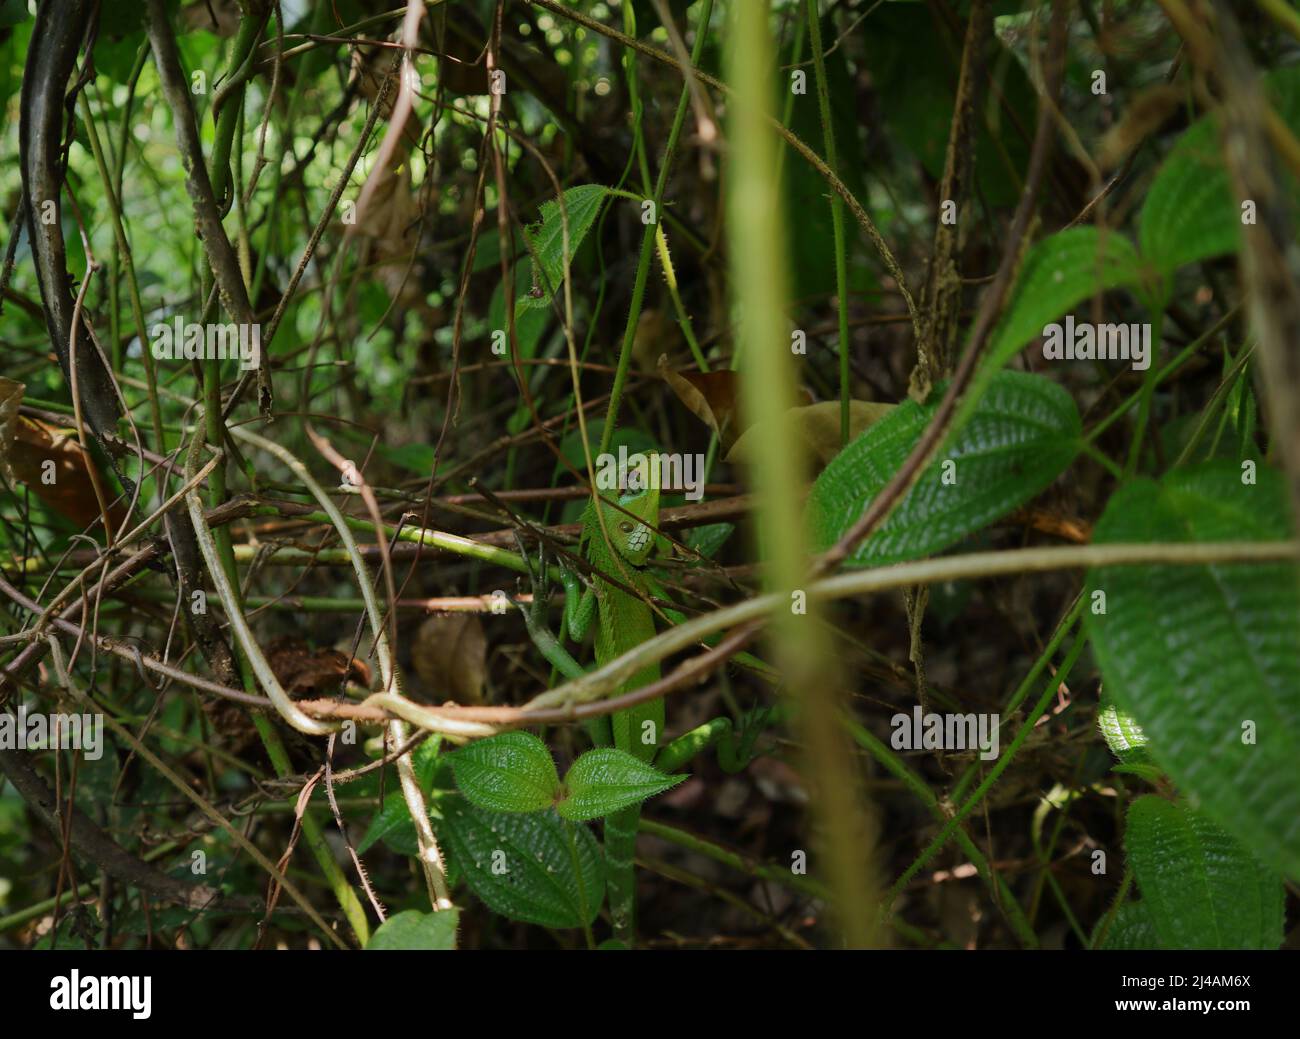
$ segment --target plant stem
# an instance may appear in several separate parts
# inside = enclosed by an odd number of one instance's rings
[[[654,250],[657,225],[662,216],[663,198],[680,134],[690,102],[690,89],[688,80],[683,85],[654,189],[654,222],[646,225],[642,241],[621,351],[618,360],[598,453],[603,454],[608,451],[616,425],[622,396],[630,367],[636,330],[640,316],[652,254]],[[697,63],[708,36],[707,29],[712,14],[713,0],[704,0],[701,11],[691,58],[693,64]]]
[[[835,260],[839,332],[840,427],[841,446],[849,441],[850,395],[847,266],[845,234],[842,198],[832,193],[830,200]],[[822,123],[826,165],[832,173],[838,175],[838,168],[833,119],[826,73],[817,0],[807,0],[807,21],[814,65],[820,117]]]

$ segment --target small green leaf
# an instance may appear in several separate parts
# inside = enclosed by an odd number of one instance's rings
[[[379,811],[373,816],[367,829],[356,849],[358,855],[363,854],[381,840],[392,850],[405,855],[418,855],[418,847],[414,827],[404,800],[399,791],[390,790]]]
[[[478,808],[455,796],[444,801],[442,818],[435,823],[439,838],[477,896],[493,911],[513,919],[554,928],[573,928],[592,923],[604,899],[605,881],[604,863],[599,846],[587,827],[564,822],[552,811],[524,814],[495,813]]]
[[[479,807],[498,812],[531,812],[552,806],[559,791],[559,777],[549,751],[540,739],[526,732],[506,732],[470,744],[448,756],[459,789],[468,799]]]
[[[454,908],[432,913],[424,913],[413,910],[407,910],[389,917],[374,933],[366,946],[366,950],[423,950],[444,951],[455,950],[459,911]]]
[[[519,358],[530,359],[536,355],[538,344],[551,318],[549,310],[537,308],[521,309],[516,304],[515,321],[515,332]],[[498,284],[490,302],[488,316],[489,336],[497,330],[508,331],[503,284]],[[509,359],[511,355],[509,342],[507,336],[506,349],[503,359]]]
[[[1140,762],[1118,764],[1111,770],[1116,773],[1132,775],[1155,785],[1165,778],[1161,769],[1153,764]]]
[[[1111,703],[1103,703],[1098,715],[1098,725],[1110,750],[1121,762],[1140,761],[1146,758],[1146,748],[1149,741],[1142,729],[1127,712]]]
[[[627,752],[607,747],[588,751],[574,762],[565,777],[566,796],[556,806],[559,813],[567,819],[581,821],[598,818],[639,803],[676,785],[687,777],[683,775],[666,775]]]
[[[380,810],[371,819],[366,831],[357,847],[357,854],[363,854],[381,840],[386,846],[400,854],[411,856],[418,855],[418,846],[414,828],[394,770],[389,766],[384,774],[386,795]],[[427,796],[438,786],[446,788],[451,784],[447,757],[440,754],[441,736],[434,733],[411,752],[415,772],[421,788]],[[380,788],[380,771],[359,778],[348,790],[356,794],[377,794]]]
[[[448,763],[447,759],[440,754],[442,738],[440,734],[434,733],[412,750],[412,760],[415,773],[422,789],[427,793],[433,789]]]
[[[687,533],[685,544],[706,559],[713,559],[735,530],[735,525],[727,522],[708,524],[694,528]]]
[[[1101,671],[1106,695],[1131,715],[1149,741],[1148,752],[1185,794],[1196,797],[1201,810],[1267,861],[1293,877],[1300,877],[1300,596],[1295,565],[1280,563],[1101,567],[1088,574],[1088,592],[1105,591],[1105,612],[1086,616]],[[1175,543],[1285,539],[1292,536],[1282,482],[1274,471],[1260,467],[1256,484],[1243,485],[1240,467],[1221,460],[1170,473],[1162,482],[1139,479],[1115,492],[1094,532],[1094,543]]]
[[[1068,467],[1079,449],[1081,427],[1077,408],[1067,392],[1044,377],[1005,371],[996,375],[969,425],[947,443],[881,529],[861,543],[846,563],[852,566],[874,566],[920,557],[939,551],[996,520],[1042,491]],[[830,463],[814,483],[808,502],[810,531],[817,550],[829,548],[857,521],[868,505],[902,465],[937,409],[937,403],[921,406],[907,400],[847,445]]]
[[[1056,233],[1036,243],[1027,254],[1004,315],[991,336],[986,357],[957,413],[954,428],[961,429],[973,416],[994,376],[1032,339],[1043,334],[1043,328],[1081,302],[1111,288],[1136,285],[1140,279],[1140,266],[1137,254],[1126,237],[1115,231],[1100,232],[1093,226],[1080,226]]]
[[[1136,800],[1128,810],[1125,846],[1153,928],[1163,948],[1175,949],[1275,949],[1282,943],[1283,889],[1280,876],[1253,857],[1242,845],[1200,813],[1150,794]]]
[[[568,250],[567,255],[569,264],[591,228],[608,193],[604,186],[588,184],[569,188],[563,193],[564,213],[556,201],[548,201],[541,206],[542,225],[528,230],[529,240],[536,257],[533,265],[541,297],[525,293],[517,299],[517,308],[549,307],[553,294],[562,292],[565,265],[564,236],[565,219],[567,218]]]

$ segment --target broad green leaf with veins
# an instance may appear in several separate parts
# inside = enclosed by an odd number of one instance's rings
[[[458,787],[467,799],[479,807],[498,812],[528,812],[541,810],[551,806],[559,790],[559,778],[549,750],[539,738],[527,732],[506,732],[468,744],[448,756]]]
[[[859,545],[847,562],[852,566],[874,566],[918,558],[941,550],[988,525],[1041,492],[1067,468],[1079,450],[1081,426],[1077,409],[1069,394],[1046,378],[1015,372],[1003,372],[993,380],[969,425],[945,446],[882,527]],[[810,529],[815,549],[827,549],[848,530],[903,463],[934,414],[938,404],[921,406],[907,400],[845,447],[815,481],[808,503]],[[949,471],[956,482],[944,482],[946,461],[955,463]]]
[[[1151,920],[1149,911],[1143,902],[1126,902],[1118,908],[1100,944],[1096,944],[1097,934],[1093,935],[1093,947],[1108,950],[1151,950],[1161,948],[1160,942]]]
[[[366,946],[366,950],[404,950],[443,951],[456,949],[456,931],[459,920],[459,910],[452,908],[433,913],[424,913],[414,910],[400,912],[388,918],[374,933]]]
[[[1032,339],[1043,334],[1044,327],[1062,317],[1080,303],[1116,286],[1136,286],[1141,278],[1141,266],[1134,248],[1123,234],[1112,230],[1101,231],[1088,225],[1063,230],[1038,241],[1029,249],[1003,316],[990,337],[985,356],[959,409],[953,425],[958,431],[968,422],[995,375]]]
[[[1142,905],[1162,948],[1276,949],[1282,942],[1283,912],[1283,889],[1280,876],[1253,857],[1241,844],[1200,813],[1150,794],[1137,799],[1129,808],[1124,846],[1143,898]]]
[[[565,777],[565,797],[557,805],[557,811],[565,818],[580,821],[601,817],[641,802],[676,785],[685,779],[685,775],[666,775],[633,755],[613,747],[593,749],[582,755],[570,768]]]
[[[605,871],[600,849],[586,826],[563,821],[552,811],[525,813],[495,813],[478,808],[455,796],[444,801],[442,819],[435,823],[438,837],[476,895],[493,911],[513,919],[554,928],[575,928],[593,923],[604,897]]]
[[[1101,668],[1105,695],[1130,714],[1150,742],[1146,749],[1186,795],[1196,798],[1201,810],[1268,862],[1300,878],[1300,597],[1294,565],[1280,563],[1102,567],[1088,573],[1088,590],[1106,593],[1106,613],[1087,615],[1088,628]],[[1172,543],[1284,539],[1292,537],[1281,480],[1275,472],[1261,467],[1256,485],[1243,485],[1239,466],[1219,460],[1193,469],[1174,470],[1161,483],[1141,478],[1117,491],[1093,533],[1095,543]]]
[[[1202,118],[1183,133],[1162,164],[1151,185],[1140,213],[1138,238],[1144,259],[1168,275],[1185,264],[1237,251],[1242,231],[1242,211],[1225,166],[1218,115],[1212,114]],[[1293,66],[1268,72],[1262,79],[1284,124],[1300,129],[1300,67]],[[1295,196],[1295,180],[1285,169],[1281,171]]]
[[[565,222],[567,218],[567,259],[570,264],[594,222],[609,191],[604,186],[589,184],[572,187],[563,192],[564,210],[554,199],[541,205],[542,225],[528,230],[529,241],[536,257],[531,265],[536,277],[537,296],[527,291],[517,299],[516,308],[550,307],[552,297],[558,294],[562,300],[565,259]]]

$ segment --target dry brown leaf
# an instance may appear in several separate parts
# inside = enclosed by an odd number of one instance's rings
[[[222,38],[235,36],[244,15],[237,0],[199,0],[182,9],[180,16],[182,25],[187,29],[195,29],[210,32]]]
[[[1164,123],[1182,103],[1184,91],[1179,85],[1161,83],[1143,90],[1131,101],[1120,120],[1103,137],[1099,147],[1098,162],[1102,169],[1109,170],[1119,166],[1131,151]]]
[[[372,174],[373,190],[362,209],[357,209],[355,232],[361,237],[369,240],[365,260],[374,267],[380,280],[389,294],[401,307],[423,307],[425,297],[419,285],[419,278],[412,276],[410,268],[419,233],[420,203],[413,186],[409,162],[404,161],[399,168],[385,171],[375,170]]]
[[[840,402],[828,401],[791,409],[785,416],[792,428],[792,432],[804,441],[821,466],[825,466],[840,451]],[[894,408],[893,404],[851,400],[849,430],[851,440],[885,416]],[[726,462],[750,462],[746,456],[753,442],[753,426],[740,436],[725,457]]]
[[[347,655],[335,649],[325,647],[313,650],[306,641],[295,636],[284,636],[272,643],[267,649],[267,660],[280,683],[291,696],[300,697],[338,694],[345,682],[350,679],[368,686],[370,681],[370,670],[363,661],[353,658],[350,663]]]
[[[429,616],[420,626],[412,647],[412,661],[416,672],[438,698],[469,705],[480,705],[484,703],[483,690],[486,678],[487,642],[480,618],[472,612]]]
[[[9,471],[17,482],[23,483],[48,507],[84,529],[101,518],[101,511],[89,468],[94,463],[78,442],[74,431],[56,428],[40,421],[16,414],[13,420],[13,439],[8,441],[5,453]],[[122,507],[110,507],[110,520],[116,530],[125,516]],[[111,485],[100,476],[100,484],[111,495]],[[14,412],[17,413],[18,400],[11,398]]]
[[[729,450],[737,435],[738,381],[736,373],[730,370],[722,370],[706,373],[695,371],[674,371],[669,365],[667,355],[660,355],[658,370],[684,404],[716,434],[724,450]]]
[[[356,80],[358,90],[365,99],[372,103],[378,99],[381,86],[386,78],[390,81],[380,114],[385,121],[391,118],[399,92],[400,67],[394,71],[392,63],[392,50],[388,48],[354,48],[351,57],[351,75]],[[407,115],[403,127],[397,155],[404,158],[409,148],[418,148],[423,128],[413,109]]]

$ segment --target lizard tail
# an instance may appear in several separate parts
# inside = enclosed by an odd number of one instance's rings
[[[630,946],[634,944],[636,927],[635,914],[636,902],[634,868],[634,857],[641,807],[637,805],[611,814],[605,818],[605,852],[609,903],[615,937]]]

